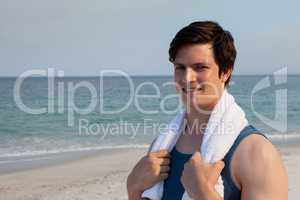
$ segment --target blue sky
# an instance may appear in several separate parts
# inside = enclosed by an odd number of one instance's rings
[[[213,20],[218,22],[234,36],[238,51],[234,74],[268,74],[282,67],[287,67],[290,74],[300,73],[300,36],[300,14],[297,13],[300,6],[300,2],[295,0],[281,1],[268,0],[264,1],[216,0],[192,0],[188,1],[176,0],[155,0],[149,1],[133,0],[129,1],[125,0],[50,0],[46,1],[36,0],[17,1],[13,0],[0,0],[0,76],[16,76],[27,70],[53,67],[59,70],[64,70],[66,76],[79,75],[98,75],[100,70],[109,69],[116,69],[123,70],[133,75],[172,75],[172,66],[168,61],[168,47],[170,41],[179,29],[195,20]]]

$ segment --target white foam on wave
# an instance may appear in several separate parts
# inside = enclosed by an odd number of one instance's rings
[[[121,145],[109,146],[89,147],[69,148],[65,149],[47,150],[32,151],[16,152],[12,153],[0,154],[0,158],[16,157],[31,156],[38,156],[52,154],[66,153],[77,152],[87,151],[100,150],[119,149],[141,148],[148,148],[149,146],[149,144],[133,144],[131,145]]]
[[[266,135],[269,139],[273,141],[288,142],[300,142],[300,133],[294,132],[288,132],[286,133],[280,133],[270,134],[266,134]]]
[[[150,144],[139,144],[119,145],[109,145],[105,146],[98,144],[100,145],[96,147],[94,143],[92,146],[86,145],[88,146],[83,146],[80,144],[75,144],[69,145],[61,142],[59,146],[66,146],[64,147],[49,148],[44,150],[42,149],[35,150],[31,148],[27,150],[25,149],[32,146],[33,142],[31,141],[31,145],[27,144],[23,144],[21,145],[15,142],[9,146],[14,147],[9,151],[12,153],[8,153],[8,150],[4,152],[0,152],[0,158],[20,157],[33,156],[39,156],[55,154],[63,153],[89,151],[97,150],[114,149],[119,149],[142,148],[148,148]],[[286,133],[281,133],[265,134],[272,142],[277,143],[285,144],[294,143],[300,143],[300,132],[288,132]],[[42,141],[42,146],[40,141],[36,142],[42,147],[46,148],[50,144],[47,144],[47,139]],[[23,148],[14,148],[19,145]],[[56,144],[59,141],[55,141]],[[12,150],[16,150],[13,153]],[[64,139],[60,141],[65,141]],[[50,143],[52,143],[51,141],[50,139]]]

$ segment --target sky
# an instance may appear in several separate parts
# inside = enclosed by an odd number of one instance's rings
[[[39,0],[0,0],[0,76],[17,76],[28,70],[53,68],[64,71],[65,76],[97,76],[101,70],[121,70],[132,75],[172,75],[173,69],[168,60],[168,50],[169,44],[176,32],[193,21],[206,20],[216,21],[225,29],[230,31],[235,39],[238,54],[233,74],[270,74],[283,67],[288,67],[288,74],[300,74],[300,16],[298,12],[300,2],[295,0],[280,1],[272,0],[261,1],[257,0],[248,1],[234,0],[153,0],[149,1],[135,0]]]

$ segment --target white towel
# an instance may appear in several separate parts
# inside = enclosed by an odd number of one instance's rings
[[[247,126],[248,122],[245,116],[245,113],[235,101],[233,96],[228,93],[225,89],[222,96],[214,108],[210,116],[204,135],[200,151],[202,159],[208,163],[213,163],[223,159],[228,151],[243,128]],[[168,150],[170,152],[176,144],[179,137],[183,130],[183,123],[186,113],[179,113],[170,123],[166,129],[158,135],[150,150],[152,152],[164,149]],[[161,200],[163,193],[163,181],[162,181],[143,192],[142,197],[148,198],[152,200]],[[216,189],[221,196],[223,196],[223,183],[220,176],[216,188]],[[187,200],[191,199],[185,191],[182,200]]]

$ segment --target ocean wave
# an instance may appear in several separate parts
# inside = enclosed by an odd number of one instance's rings
[[[16,157],[33,156],[40,156],[52,154],[66,153],[77,152],[87,151],[100,150],[118,149],[122,149],[141,148],[148,148],[149,146],[149,144],[133,144],[131,145],[119,145],[92,147],[84,147],[72,148],[68,148],[51,150],[47,150],[27,151],[10,153],[0,154],[0,158]]]
[[[300,133],[298,132],[285,132],[287,133],[282,133],[266,134],[266,135],[270,140],[274,141],[278,141],[285,142],[283,141],[290,142],[300,142]]]
[[[6,146],[0,150],[0,158],[20,157],[33,156],[39,156],[55,154],[64,153],[78,152],[98,150],[115,149],[145,148],[149,148],[149,144],[144,143],[136,144],[109,144],[111,145],[97,144],[96,140],[95,143],[85,143],[79,140],[72,140],[64,138],[50,138],[28,137],[24,143],[24,138],[20,139],[14,138],[12,143],[6,140]],[[279,133],[265,134],[274,144],[282,145],[281,144],[300,144],[300,132],[288,132],[286,133]],[[56,147],[52,146],[56,143]]]

